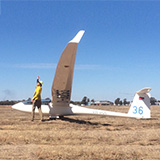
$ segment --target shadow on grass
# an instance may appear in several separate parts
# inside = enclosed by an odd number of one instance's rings
[[[66,117],[62,117],[61,120],[70,122],[71,123],[85,124],[90,125],[94,125],[92,126],[96,125],[94,126],[98,125],[109,126],[112,126],[110,124],[106,124],[96,123],[98,122],[93,123],[89,121],[82,120],[74,119]]]

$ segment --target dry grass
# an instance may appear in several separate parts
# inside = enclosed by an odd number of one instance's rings
[[[152,119],[148,120],[141,120],[126,118],[99,116],[77,116],[67,117],[62,120],[56,120],[50,121],[45,117],[46,121],[42,122],[39,122],[39,115],[36,116],[36,120],[33,122],[30,121],[30,114],[13,110],[12,110],[10,106],[0,106],[0,159],[5,160],[57,160],[69,160],[73,159],[80,160],[118,160],[156,160],[160,159],[160,106],[151,106],[152,114]],[[113,107],[99,107],[100,109],[111,110],[122,112],[128,112],[128,107]]]

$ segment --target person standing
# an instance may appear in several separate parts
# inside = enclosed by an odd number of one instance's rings
[[[35,113],[36,106],[38,108],[39,112],[40,120],[43,121],[42,113],[41,106],[41,95],[43,82],[41,81],[39,81],[40,76],[38,76],[37,79],[37,85],[35,90],[34,95],[32,99],[32,104],[33,102],[32,107],[32,112],[31,117],[32,115],[31,121],[34,121]]]

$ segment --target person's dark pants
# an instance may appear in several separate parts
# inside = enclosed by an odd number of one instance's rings
[[[31,120],[33,121],[35,116],[35,112],[36,106],[38,108],[39,112],[40,119],[41,121],[43,119],[42,115],[41,104],[41,100],[35,100],[33,101],[32,110],[32,119]]]

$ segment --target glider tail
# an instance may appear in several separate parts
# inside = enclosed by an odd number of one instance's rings
[[[135,95],[132,103],[128,113],[128,116],[133,117],[146,119],[150,118],[150,94],[148,92],[152,89],[150,88],[145,88],[137,92],[136,93]]]

